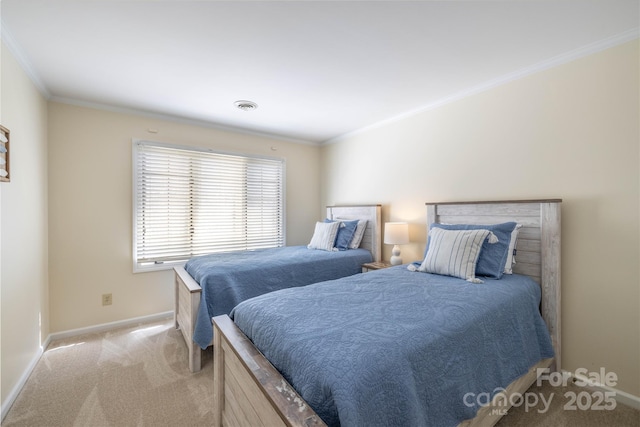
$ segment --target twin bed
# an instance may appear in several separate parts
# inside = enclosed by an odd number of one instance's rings
[[[355,227],[357,222],[361,222],[363,228],[361,240],[355,249],[333,251],[310,249],[305,246],[296,246],[215,254],[192,258],[184,267],[175,267],[175,303],[174,316],[175,326],[181,330],[189,351],[189,369],[193,372],[201,370],[201,350],[211,345],[213,336],[212,317],[223,314],[229,314],[237,304],[247,299],[284,288],[297,287],[360,273],[362,264],[381,260],[381,205],[360,206],[327,206],[326,216],[329,221],[346,221]]]
[[[511,396],[523,392],[536,380],[539,367],[560,370],[561,356],[560,323],[560,200],[427,204],[427,223],[447,228],[477,230],[449,233],[449,237],[480,235],[476,243],[489,244],[505,240],[497,228],[490,233],[475,225],[513,222],[519,225],[516,260],[512,274],[501,274],[493,278],[432,274],[426,264],[399,266],[263,295],[241,302],[230,314],[214,317],[214,425],[346,425],[428,425],[449,426],[494,425],[514,400]],[[434,257],[435,246],[427,251],[426,258]],[[484,396],[491,396],[493,402],[487,406]]]

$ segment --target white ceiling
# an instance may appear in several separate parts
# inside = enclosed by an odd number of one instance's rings
[[[4,0],[0,3],[3,39],[47,97],[62,101],[139,111],[315,143],[319,143],[458,98],[638,37],[639,7],[638,0],[504,1],[294,1]],[[242,111],[234,107],[235,100],[252,100],[260,106],[255,111]]]

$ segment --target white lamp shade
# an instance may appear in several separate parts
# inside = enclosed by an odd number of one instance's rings
[[[405,244],[409,243],[409,238],[408,223],[404,222],[389,222],[385,224],[384,239],[384,244],[392,244],[396,245]]]

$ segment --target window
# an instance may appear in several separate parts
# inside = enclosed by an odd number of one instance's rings
[[[189,148],[145,141],[133,141],[134,183],[134,229],[133,233],[134,271],[168,268],[173,264],[185,261],[193,256],[219,252],[284,246],[284,161],[280,159],[232,154],[203,149]]]

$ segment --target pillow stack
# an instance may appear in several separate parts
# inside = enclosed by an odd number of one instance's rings
[[[430,228],[429,237],[424,260],[418,270],[424,272],[454,276],[473,282],[483,282],[475,276],[499,279],[505,274],[512,274],[512,265],[515,261],[514,255],[517,236],[520,225],[514,222],[488,225],[454,224],[432,224]]]
[[[351,249],[356,249],[359,247],[365,232],[367,220],[335,220],[325,219],[324,222],[317,222],[314,231],[311,241],[307,247],[310,249],[317,249],[331,251],[341,251]]]

